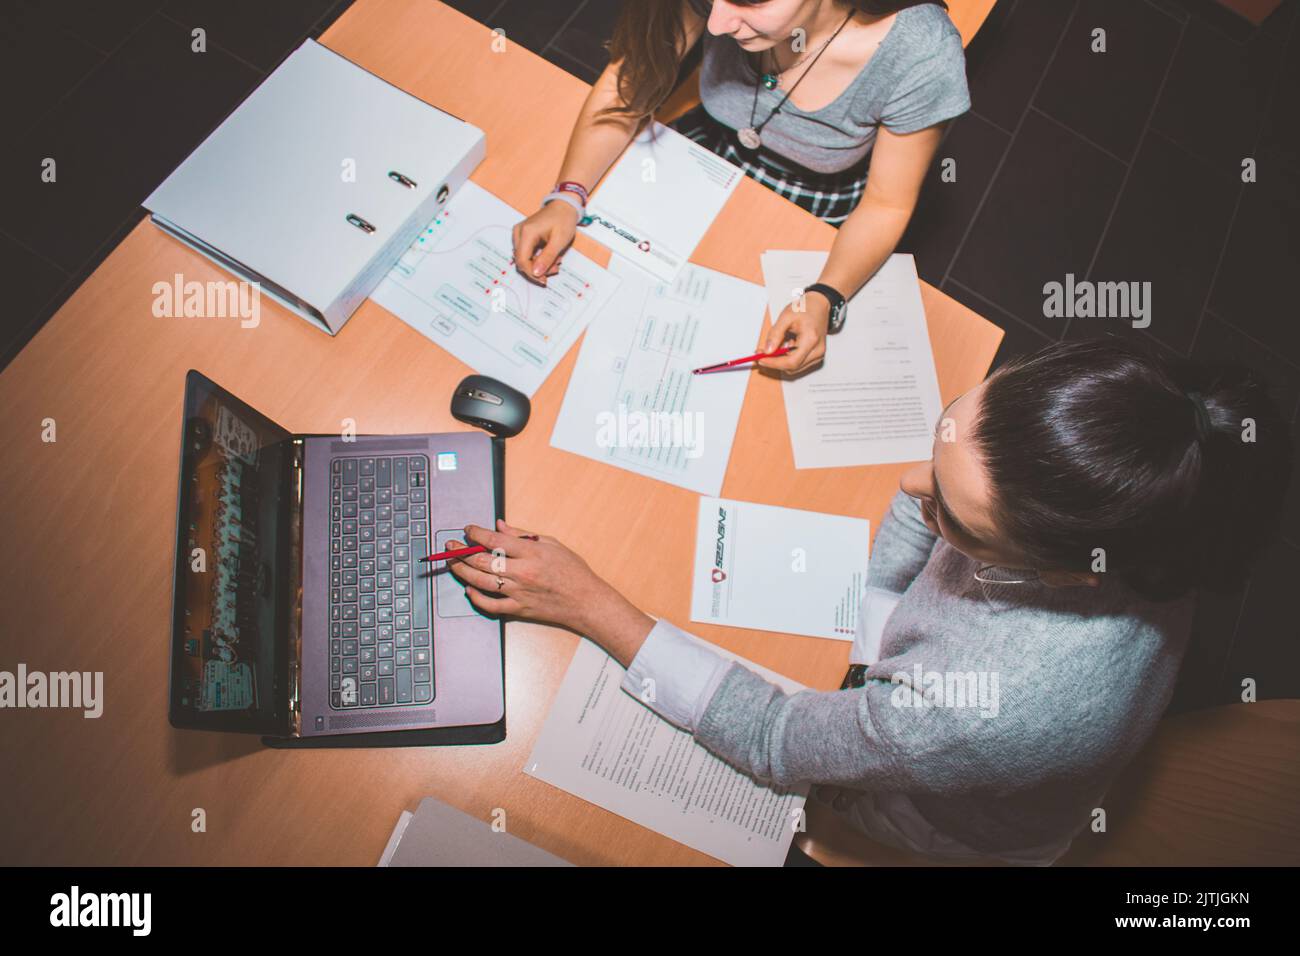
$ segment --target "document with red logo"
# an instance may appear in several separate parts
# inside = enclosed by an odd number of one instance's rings
[[[852,641],[865,588],[869,554],[869,520],[716,498],[700,498],[691,610],[691,621],[816,637]]]
[[[656,122],[633,140],[600,184],[586,209],[589,220],[583,232],[665,283],[673,283],[713,221],[744,175],[741,170],[701,145]]]

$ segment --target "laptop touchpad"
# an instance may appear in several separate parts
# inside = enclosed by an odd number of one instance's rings
[[[436,585],[436,612],[438,617],[451,618],[473,616],[479,613],[466,596],[464,584],[447,567],[447,562],[436,562],[434,574]],[[465,541],[464,529],[437,531],[435,542],[435,550],[439,552],[449,549],[448,542],[455,540]]]

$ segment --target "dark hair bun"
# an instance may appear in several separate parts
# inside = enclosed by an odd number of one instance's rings
[[[1271,538],[1290,476],[1292,456],[1289,430],[1261,379],[1249,369],[1224,363],[1168,362],[1135,345],[1113,337],[1094,341],[1057,344],[1003,366],[986,383],[972,437],[988,472],[1000,524],[1019,547],[1045,567],[1087,570],[1097,547],[1105,550],[1107,572],[1118,573],[1143,595],[1159,599],[1176,597],[1195,587],[1230,588],[1238,584]]]
[[[1176,387],[1203,404],[1207,427],[1200,431],[1194,453],[1198,464],[1187,513],[1194,526],[1188,529],[1186,572],[1195,586],[1230,588],[1240,583],[1256,557],[1265,549],[1274,534],[1293,465],[1290,431],[1261,377],[1250,369],[1235,364],[1179,362],[1169,370]]]

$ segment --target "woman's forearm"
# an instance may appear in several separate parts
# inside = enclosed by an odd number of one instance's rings
[[[863,197],[841,226],[820,280],[848,297],[854,295],[880,268],[896,248],[916,207],[926,172],[930,169],[944,130],[941,124],[914,133],[896,134],[884,127],[878,132]]]
[[[894,251],[906,228],[911,211],[885,205],[864,196],[863,201],[847,218],[840,229],[818,281],[829,285],[848,298],[852,297],[879,269]]]
[[[557,179],[578,182],[589,190],[593,189],[630,142],[644,121],[638,121],[619,114],[600,114],[603,109],[620,105],[622,101],[617,90],[618,64],[610,64],[596,81],[576,120]]]
[[[654,626],[655,620],[637,608],[620,593],[606,584],[606,589],[600,598],[587,604],[585,618],[577,629],[599,645],[625,668],[629,666]]]
[[[622,61],[616,60],[608,65],[594,84],[576,121],[559,174],[559,181],[575,181],[592,190],[639,130],[649,121],[645,118],[637,119],[618,113],[600,113],[604,108],[623,106],[624,100],[619,88],[619,80]],[[698,41],[705,28],[705,18],[700,16],[688,0],[678,0],[679,30],[676,39],[676,55],[678,64]]]

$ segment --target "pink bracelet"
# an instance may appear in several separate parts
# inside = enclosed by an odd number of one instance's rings
[[[556,184],[553,192],[567,192],[572,193],[580,199],[583,206],[585,207],[589,198],[589,193],[581,184],[573,181],[563,181]]]

